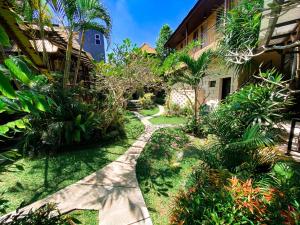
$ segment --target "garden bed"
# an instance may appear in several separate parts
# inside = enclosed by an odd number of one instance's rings
[[[137,177],[147,206],[150,213],[153,224],[165,225],[169,224],[169,219],[172,208],[174,198],[180,189],[184,188],[187,178],[192,171],[195,164],[199,161],[198,158],[197,150],[191,147],[189,139],[185,133],[179,129],[163,129],[156,132],[153,136],[151,140],[146,146],[139,159],[137,165]]]
[[[116,159],[126,151],[142,133],[144,129],[143,124],[131,114],[127,114],[126,117],[128,121],[125,125],[125,129],[127,137],[121,140],[116,140],[110,144],[104,144],[100,146],[88,147],[80,147],[79,149],[47,157],[39,158],[36,159],[26,158],[21,159],[6,167],[8,171],[0,174],[0,193],[4,192],[3,198],[8,201],[6,212],[12,211],[19,207],[22,202],[26,205],[41,199],[62,189],[74,183],[88,175],[102,168]]]

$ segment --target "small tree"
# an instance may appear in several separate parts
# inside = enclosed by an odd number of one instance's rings
[[[110,16],[108,12],[104,6],[97,0],[76,0],[79,15],[78,20],[76,27],[81,32],[80,49],[79,56],[77,62],[74,78],[73,82],[76,86],[79,71],[81,62],[81,56],[83,48],[85,38],[85,34],[86,30],[95,30],[101,32],[105,37],[109,44],[110,40],[110,36],[111,30],[112,25]],[[105,26],[100,23],[100,22],[104,22]]]
[[[158,54],[158,55],[163,61],[172,51],[172,49],[165,47],[165,45],[168,40],[171,36],[173,32],[169,25],[165,24],[166,25],[163,25],[160,31],[159,36],[156,43],[156,50]]]
[[[194,105],[194,115],[196,123],[197,123],[198,119],[198,107],[199,109],[198,93],[200,84],[206,74],[210,59],[211,54],[210,50],[202,53],[198,59],[195,59],[188,54],[186,53],[182,54],[179,58],[179,62],[184,63],[187,67],[188,68],[184,69],[180,76],[177,77],[177,81],[180,82],[190,85],[193,89],[195,94]]]
[[[108,63],[102,62],[96,64],[96,88],[107,96],[107,101],[103,104],[109,104],[109,111],[106,115],[105,118],[108,122],[116,120],[118,115],[118,111],[125,107],[128,99],[130,99],[135,92],[143,88],[147,85],[155,85],[160,83],[160,79],[158,76],[157,69],[159,62],[157,59],[146,54],[143,54],[141,50],[131,43],[130,39],[125,39],[121,45],[116,45],[108,56]]]

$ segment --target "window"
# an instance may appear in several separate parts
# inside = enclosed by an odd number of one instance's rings
[[[206,39],[208,39],[207,36],[207,25],[205,24],[204,23],[201,27],[201,41],[200,39],[201,43],[201,46],[202,48],[206,46],[207,46],[208,42],[207,44],[208,40]]]
[[[197,29],[193,34],[193,39],[194,41],[198,41],[199,33]]]
[[[209,81],[209,87],[216,87],[216,81]]]
[[[101,44],[100,35],[99,34],[95,34],[95,43],[96,45],[100,45]]]

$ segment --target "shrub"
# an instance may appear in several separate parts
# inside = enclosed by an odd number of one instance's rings
[[[167,115],[172,116],[180,116],[181,114],[181,108],[179,104],[174,103],[170,103],[166,105],[167,111],[167,113],[166,111]]]
[[[286,197],[285,194],[277,189],[269,187],[267,188],[262,188],[258,186],[254,186],[253,181],[250,179],[243,181],[235,177],[228,178],[229,174],[221,170],[212,170],[202,165],[198,170],[194,173],[193,177],[199,179],[194,181],[194,186],[190,187],[187,192],[181,191],[175,199],[174,209],[170,218],[171,224],[184,224],[188,225],[201,224],[274,224],[297,224],[300,214],[298,201],[292,201],[286,202],[279,199]],[[201,167],[203,170],[199,170]]]
[[[239,51],[243,52],[253,48],[256,47],[258,41],[262,10],[264,1],[260,0],[255,0],[251,1],[243,0],[238,2],[237,6],[227,12],[225,19],[226,26],[220,26],[220,30],[222,38],[220,42],[220,48],[223,52],[223,55],[227,55],[229,53],[226,51],[230,51],[234,52]]]
[[[216,135],[219,141],[221,158],[224,166],[232,171],[236,171],[236,169],[245,163],[254,165],[257,155],[258,149],[268,146],[273,145],[273,141],[278,134],[277,130],[274,128],[275,124],[281,121],[283,117],[282,110],[291,104],[291,100],[284,90],[277,85],[267,83],[258,84],[251,84],[245,87],[228,97],[215,111],[204,117],[201,126],[203,130],[210,134]],[[261,75],[275,83],[281,84],[282,77],[273,70]],[[252,167],[252,172],[256,169]]]
[[[78,221],[73,218],[67,216],[63,216],[56,208],[57,207],[53,204],[48,204],[34,211],[31,210],[28,214],[23,214],[23,212],[19,212],[15,215],[10,216],[0,222],[1,225],[38,225],[71,225],[75,223],[72,220]]]
[[[154,107],[155,105],[153,100],[154,96],[154,94],[152,93],[146,93],[143,97],[139,99],[139,101],[143,109],[150,109]]]

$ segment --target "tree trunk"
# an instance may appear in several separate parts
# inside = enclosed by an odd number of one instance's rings
[[[45,36],[44,25],[42,16],[43,12],[42,9],[40,0],[39,2],[38,0],[39,17],[38,21],[39,25],[40,33],[42,42],[43,54],[43,62],[46,67],[47,67],[48,71],[50,71],[51,70],[50,65],[50,64],[47,51],[45,45],[44,40],[45,42]],[[32,41],[35,42],[35,41],[36,40]]]
[[[198,86],[195,86],[194,89],[195,95],[194,110],[194,115],[196,123],[197,125],[198,121]]]
[[[70,32],[68,38],[68,42],[66,54],[65,68],[64,72],[63,83],[63,87],[65,90],[69,84],[70,71],[71,63],[72,48],[73,38],[73,34],[72,30],[68,31]]]
[[[80,67],[81,61],[81,59],[82,51],[85,39],[85,30],[82,31],[82,32],[80,44],[80,48],[79,57],[78,57],[76,69],[74,79],[74,85],[76,85],[78,77]]]

